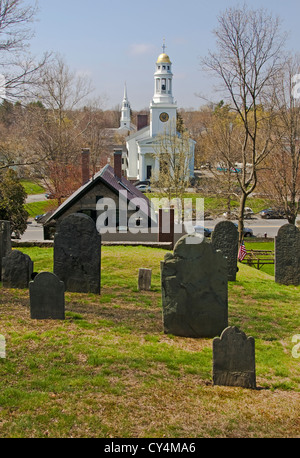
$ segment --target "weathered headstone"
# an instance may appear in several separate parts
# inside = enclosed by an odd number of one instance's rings
[[[41,320],[46,320],[50,319],[55,320],[65,320],[65,288],[64,284],[55,274],[48,272],[42,272],[35,277],[29,284],[30,302],[30,313],[32,319]]]
[[[33,272],[33,263],[30,257],[21,252],[17,250],[13,250],[10,254],[2,259],[2,284],[4,288],[13,288],[24,289],[28,288],[29,283]]]
[[[141,268],[143,269],[139,269],[138,286],[138,288],[141,292],[142,290],[149,291],[151,288],[151,283],[152,271],[151,269],[147,269]]]
[[[228,277],[228,281],[235,281],[237,272],[238,246],[238,240],[239,238],[238,231],[234,223],[230,221],[221,221],[216,225],[214,230],[212,234],[212,242],[213,246],[216,250],[220,250],[227,259]]]
[[[255,350],[255,342],[253,337],[247,337],[244,332],[240,331],[237,327],[232,326],[225,329],[219,337],[214,338],[213,343],[213,381],[214,385],[233,386],[237,386],[245,388],[256,388]]]
[[[211,243],[207,242],[204,237],[196,234],[182,236],[175,246],[174,253],[167,253],[161,265],[162,299],[164,332],[184,337],[191,337],[198,338],[219,336],[228,325],[228,294],[227,261],[220,251],[215,251]]]
[[[1,281],[2,271],[2,259],[8,255],[11,251],[11,229],[10,222],[8,221],[0,221],[0,279]]]
[[[92,218],[84,214],[71,214],[62,220],[55,235],[54,244],[54,272],[60,280],[64,282],[66,291],[72,292],[100,294],[101,282],[100,278],[101,272],[101,237]]]
[[[300,232],[298,228],[291,224],[286,224],[280,228],[276,237],[275,238],[275,282],[280,284],[300,286]]]

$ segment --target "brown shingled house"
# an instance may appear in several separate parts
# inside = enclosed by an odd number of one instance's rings
[[[44,240],[52,239],[57,226],[61,220],[70,214],[77,213],[83,213],[91,217],[96,223],[101,213],[98,203],[108,198],[115,202],[115,220],[116,232],[127,229],[128,220],[133,218],[138,211],[139,217],[136,226],[141,226],[144,228],[152,227],[157,224],[155,215],[152,210],[149,199],[122,175],[122,151],[115,151],[114,158],[114,168],[108,164],[91,178],[89,176],[88,150],[83,150],[82,161],[82,186],[75,192],[53,213],[48,218],[43,224],[44,228]],[[121,214],[120,204],[123,210],[126,204],[126,222]],[[143,205],[136,205],[140,203]]]

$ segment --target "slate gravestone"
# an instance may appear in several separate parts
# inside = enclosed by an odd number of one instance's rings
[[[300,232],[298,228],[291,224],[286,224],[280,228],[276,237],[275,238],[275,282],[280,284],[300,286]]]
[[[138,288],[141,292],[142,290],[149,291],[151,288],[151,283],[152,271],[151,269],[147,269],[141,268],[143,269],[139,269],[138,286]]]
[[[2,259],[8,255],[11,251],[11,229],[10,222],[8,221],[0,221],[0,279],[1,281],[2,271]]]
[[[212,234],[212,242],[213,246],[216,250],[220,250],[227,259],[228,275],[228,281],[235,281],[237,272],[238,246],[238,238],[239,240],[238,230],[233,222],[229,221],[221,221],[216,225],[214,230]]]
[[[33,263],[30,257],[21,252],[17,250],[13,250],[9,255],[2,259],[2,284],[4,288],[13,288],[24,289],[28,288],[29,283],[33,272]]]
[[[219,336],[224,328],[228,327],[228,296],[227,261],[220,251],[216,251],[211,244],[202,236],[195,234],[190,234],[183,237],[176,243],[173,254],[168,252],[161,264],[162,299],[164,332],[179,336],[198,338]]]
[[[101,246],[101,237],[96,228],[94,221],[88,216],[84,214],[73,214],[68,216],[59,224],[58,231],[55,235],[54,244],[54,272],[60,280],[64,282],[66,291],[72,292],[100,294]]]
[[[234,327],[227,327],[222,333],[220,337],[214,338],[213,343],[213,381],[214,385],[233,386],[237,386],[245,388],[256,388],[255,350],[255,342],[253,337],[247,337],[244,332],[233,326]]]
[[[42,272],[35,277],[34,281],[29,283],[30,303],[30,310],[31,318],[38,320],[46,320],[50,319],[57,320],[65,320],[65,288],[64,284],[55,274],[48,272]]]

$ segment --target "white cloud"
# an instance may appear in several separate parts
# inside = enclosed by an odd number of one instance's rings
[[[150,54],[154,51],[154,46],[150,44],[142,43],[135,43],[137,44],[132,44],[130,47],[130,54],[133,55],[137,56],[141,55]]]

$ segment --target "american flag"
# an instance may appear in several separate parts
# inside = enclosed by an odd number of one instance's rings
[[[243,241],[240,246],[238,257],[239,261],[243,261],[243,260],[245,257],[247,253],[244,243]]]

